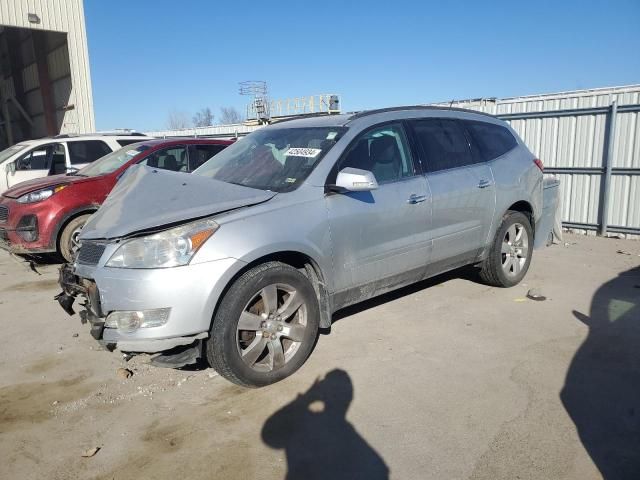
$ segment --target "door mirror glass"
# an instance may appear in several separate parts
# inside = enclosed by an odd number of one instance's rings
[[[348,167],[343,169],[338,173],[336,181],[336,186],[339,190],[354,191],[354,192],[361,191],[370,191],[378,188],[378,184],[374,175],[371,171],[364,170],[352,167]]]
[[[6,166],[6,172],[12,174],[14,174],[16,170],[16,161],[10,161],[12,162],[8,162]]]

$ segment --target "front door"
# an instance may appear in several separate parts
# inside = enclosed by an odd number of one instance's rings
[[[400,122],[373,128],[364,133],[352,145],[339,162],[335,171],[348,167],[359,168],[373,172],[379,185],[378,189],[367,192],[351,192],[326,195],[326,201],[333,252],[333,261],[335,277],[336,308],[362,300],[389,289],[421,279],[429,259],[431,245],[427,235],[430,221],[430,200],[426,180],[416,168],[407,144],[405,132]]]
[[[63,144],[59,143],[52,143],[36,147],[24,154],[15,161],[15,170],[8,173],[7,178],[9,188],[21,182],[49,175],[52,165],[66,165],[66,152]]]
[[[433,250],[429,274],[466,264],[474,259],[486,243],[494,213],[496,192],[492,173],[490,167],[471,154],[470,144],[459,121],[451,119],[430,118],[410,121],[417,142],[432,196],[432,221],[430,237],[433,241]]]

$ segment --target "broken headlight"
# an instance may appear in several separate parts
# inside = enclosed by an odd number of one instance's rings
[[[180,266],[188,264],[193,256],[198,250],[220,226],[212,220],[203,220],[184,225],[152,235],[125,240],[114,253],[106,264],[107,267],[141,269],[164,268]]]

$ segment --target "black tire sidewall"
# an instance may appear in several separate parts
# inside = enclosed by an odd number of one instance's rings
[[[211,336],[207,343],[207,357],[210,363],[221,375],[235,383],[251,387],[260,387],[280,381],[293,373],[303,365],[313,349],[318,332],[319,322],[319,308],[314,288],[306,276],[294,268],[284,264],[272,262],[248,271],[239,278],[225,294],[212,323]],[[244,307],[260,290],[268,285],[277,283],[288,284],[295,288],[304,299],[307,311],[307,326],[304,339],[294,357],[281,368],[271,372],[258,372],[250,368],[242,359],[237,347],[237,324]]]
[[[533,246],[534,242],[533,231],[528,217],[520,212],[509,212],[504,217],[501,225],[496,234],[494,244],[490,253],[490,261],[494,263],[495,272],[502,286],[509,287],[517,285],[524,277],[528,271],[531,261],[533,253]],[[509,227],[515,223],[519,223],[523,225],[528,235],[528,255],[524,266],[517,277],[508,277],[504,272],[502,268],[502,259],[501,248],[504,237]]]

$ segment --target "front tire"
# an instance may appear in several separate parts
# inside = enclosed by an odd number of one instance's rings
[[[497,232],[488,254],[481,267],[480,276],[485,283],[498,287],[511,287],[519,283],[527,273],[531,261],[533,250],[533,231],[528,217],[521,212],[513,211],[507,211]]]
[[[79,249],[79,244],[78,237],[82,228],[85,224],[91,215],[86,213],[85,215],[81,215],[71,220],[64,228],[60,236],[58,247],[59,254],[69,263],[73,262]]]
[[[318,301],[313,286],[305,275],[291,266],[278,262],[268,262],[247,271],[234,282],[222,299],[212,323],[210,339],[206,342],[206,354],[210,365],[222,376],[232,382],[245,387],[260,387],[274,383],[292,374],[303,365],[313,349],[318,334],[319,316]]]

